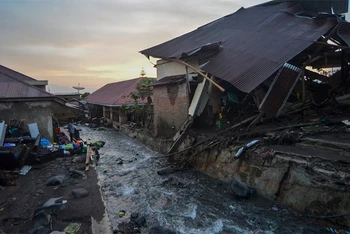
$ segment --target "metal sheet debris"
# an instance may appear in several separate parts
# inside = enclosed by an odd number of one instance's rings
[[[302,70],[295,66],[286,63],[280,70],[276,76],[274,80],[262,102],[259,108],[261,112],[266,114],[269,117],[274,117],[274,116],[278,117],[285,104],[297,82],[301,74]]]

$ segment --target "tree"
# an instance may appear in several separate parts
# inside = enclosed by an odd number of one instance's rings
[[[121,110],[131,113],[134,113],[135,116],[138,121],[136,122],[142,123],[143,126],[144,124],[147,119],[152,112],[152,101],[151,97],[153,92],[153,86],[149,85],[155,80],[151,78],[144,77],[137,83],[135,92],[131,92],[127,97],[129,97],[133,99],[134,100],[132,105],[128,106],[129,105],[123,105],[121,106]],[[143,100],[146,99],[147,97],[147,103],[142,105],[139,104],[139,100]]]
[[[81,94],[80,98],[81,96],[81,99],[84,99],[89,95],[91,94],[88,92],[84,92],[86,93]]]
[[[144,69],[145,68],[142,68],[140,73],[140,77],[145,78],[143,77],[147,77],[146,73]]]

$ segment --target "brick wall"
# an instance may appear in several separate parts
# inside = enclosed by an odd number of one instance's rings
[[[174,136],[175,134],[181,127],[187,118],[188,114],[189,102],[189,98],[188,91],[186,83],[180,84],[173,84],[169,85],[155,86],[153,90],[154,112],[154,123],[155,135],[169,138]]]

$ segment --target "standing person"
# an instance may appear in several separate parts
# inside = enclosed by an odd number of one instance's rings
[[[70,139],[72,143],[73,141],[74,134],[75,132],[75,128],[73,123],[73,119],[71,119],[70,123],[68,125],[68,130],[70,135]]]

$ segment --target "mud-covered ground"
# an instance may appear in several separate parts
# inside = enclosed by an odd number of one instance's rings
[[[105,208],[102,201],[97,179],[96,171],[92,168],[83,177],[84,171],[82,175],[72,173],[72,169],[83,170],[84,162],[76,163],[72,163],[73,156],[63,158],[59,158],[48,163],[35,166],[24,176],[20,176],[17,180],[17,186],[8,186],[0,188],[0,229],[8,234],[25,234],[29,233],[34,234],[38,233],[42,234],[51,233],[51,226],[53,231],[62,231],[71,223],[80,223],[81,227],[77,233],[82,234],[91,234],[91,218],[97,221],[101,221],[105,212]],[[33,218],[35,209],[41,207],[49,198],[58,198],[61,197],[68,202],[58,209],[47,210],[47,212],[53,219],[50,225],[45,218]],[[73,197],[72,191],[78,188],[85,188],[88,192],[88,196],[80,198]],[[54,186],[47,186],[47,181],[54,176],[58,176],[62,181]]]
[[[170,175],[161,176],[156,173],[159,169],[168,166],[168,162],[157,153],[114,130],[107,130],[83,128],[80,135],[85,139],[106,141],[106,145],[100,150],[101,157],[97,168],[98,176],[112,227],[117,233],[161,233],[160,227],[179,234],[252,233],[287,233],[330,233],[327,229],[329,225],[303,216],[273,202],[257,197],[247,200],[236,199],[231,193],[228,185],[194,170],[181,171]],[[145,218],[146,222],[133,229],[125,229],[125,223],[129,222],[131,215],[136,212],[140,216]]]

